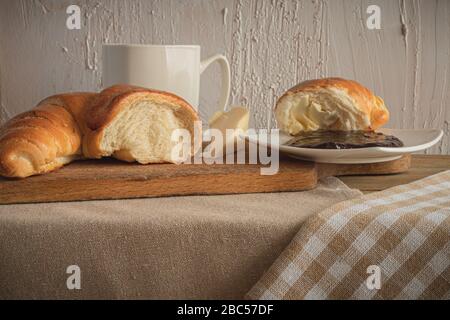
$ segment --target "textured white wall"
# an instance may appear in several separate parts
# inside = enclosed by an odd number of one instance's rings
[[[410,128],[436,127],[444,129],[446,135],[440,144],[431,153],[450,153],[449,121],[450,117],[450,1],[444,0],[361,0],[298,0],[158,0],[0,0],[0,122],[32,107],[43,97],[59,92],[75,90],[97,90],[101,88],[101,43],[198,44],[202,46],[203,57],[219,52],[225,53],[231,62],[232,74],[232,103],[248,105],[253,112],[252,124],[258,127],[275,126],[271,111],[277,96],[293,85],[306,79],[328,76],[342,76],[359,81],[384,98],[392,113],[389,127]],[[202,77],[201,113],[203,118],[211,115],[217,103],[220,85],[217,67],[213,67]],[[77,31],[66,30],[66,9],[69,4],[78,4],[82,11],[82,29]],[[366,9],[371,3],[381,6],[381,30],[367,30],[365,22],[367,17]]]

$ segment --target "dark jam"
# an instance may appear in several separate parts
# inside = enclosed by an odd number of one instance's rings
[[[328,149],[349,149],[373,147],[403,147],[403,142],[394,136],[372,131],[322,131],[317,131],[305,132],[297,135],[286,143],[286,145],[296,147],[305,148]]]

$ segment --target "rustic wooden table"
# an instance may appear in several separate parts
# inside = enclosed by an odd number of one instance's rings
[[[404,173],[391,175],[374,176],[344,176],[339,178],[350,187],[358,189],[365,193],[369,193],[386,189],[395,186],[409,183],[446,170],[450,170],[450,156],[442,155],[413,155],[410,171]]]

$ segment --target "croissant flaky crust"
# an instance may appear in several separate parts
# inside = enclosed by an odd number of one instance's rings
[[[126,85],[115,85],[97,94],[88,92],[60,94],[44,99],[32,110],[18,115],[7,122],[0,130],[0,175],[7,177],[24,177],[49,172],[77,159],[112,156],[125,161],[136,161],[143,164],[150,163],[171,162],[171,152],[174,142],[170,140],[173,129],[183,128],[189,130],[192,138],[199,119],[195,110],[184,99],[169,93]],[[191,152],[195,152],[194,144]]]
[[[293,135],[306,131],[323,130],[374,130],[385,124],[389,119],[389,112],[381,98],[374,95],[371,91],[355,81],[338,78],[326,78],[324,79],[310,80],[301,83],[287,91],[278,101],[275,108],[275,114],[279,128],[283,131]]]

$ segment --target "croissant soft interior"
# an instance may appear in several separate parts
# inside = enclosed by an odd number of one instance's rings
[[[174,130],[178,128],[189,128],[193,117],[191,119],[183,117],[183,113],[189,113],[174,106],[166,105],[149,100],[143,100],[131,106],[122,112],[114,120],[104,131],[104,136],[99,147],[104,155],[112,155],[119,159],[127,161],[136,161],[143,164],[161,162],[171,162],[171,152],[175,142],[171,140],[171,135]]]
[[[323,79],[313,80],[303,82],[287,91],[278,101],[276,106],[275,113],[278,125],[280,129],[292,135],[307,131],[324,130],[374,130],[386,123],[389,119],[389,113],[383,101],[380,97],[374,95],[371,91],[354,81],[338,78],[327,78]]]

